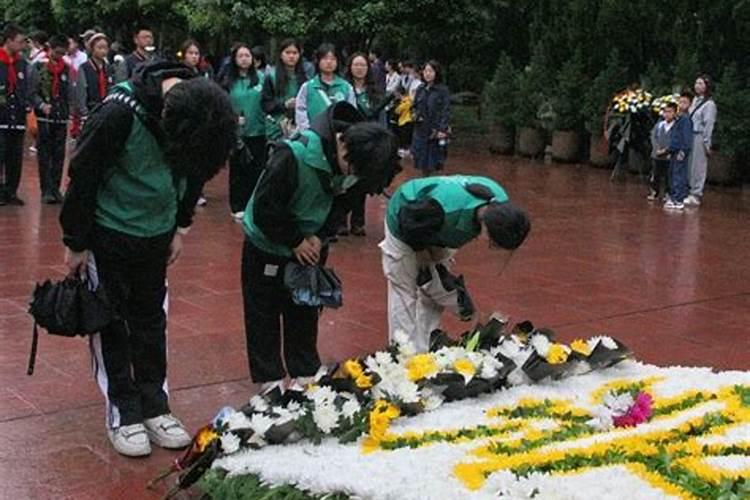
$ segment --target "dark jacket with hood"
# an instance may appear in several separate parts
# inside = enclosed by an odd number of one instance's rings
[[[154,63],[142,66],[128,83],[141,114],[137,114],[126,101],[110,97],[92,113],[86,122],[69,167],[70,183],[60,215],[64,244],[76,252],[90,249],[99,193],[113,174],[114,168],[119,168],[121,158],[126,154],[135,120],[139,120],[153,135],[162,149],[164,138],[159,124],[164,102],[161,85],[163,80],[174,77],[185,79],[193,78],[195,74],[183,65],[174,63]],[[193,210],[202,186],[194,182],[188,182],[187,189],[178,204],[175,227],[189,227],[192,222]]]
[[[343,178],[336,155],[336,134],[354,123],[363,121],[364,117],[350,104],[342,102],[332,106],[314,121],[311,130],[288,141],[284,141],[276,144],[245,212],[244,226],[248,238],[269,253],[283,253],[289,256],[292,249],[298,246],[308,234],[304,234],[303,224],[295,213],[294,205],[311,186],[300,185],[298,168],[315,168],[321,188],[325,191],[325,197],[335,202],[336,196],[344,193],[338,184]],[[294,152],[308,146],[307,141],[316,148],[320,144],[324,157],[318,159],[321,165],[300,165],[300,152]],[[335,211],[332,203],[325,222],[315,234],[323,241],[333,235],[333,225],[329,215]]]

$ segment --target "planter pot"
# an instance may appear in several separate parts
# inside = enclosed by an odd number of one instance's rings
[[[733,156],[716,151],[712,153],[708,160],[707,177],[707,182],[714,184],[721,184],[725,185],[734,184],[739,181],[739,173],[736,167],[737,164]]]
[[[507,155],[513,154],[515,143],[515,132],[512,128],[501,125],[495,125],[490,128],[489,141],[489,151],[494,154]]]
[[[552,138],[552,159],[559,162],[567,162],[569,163],[578,161],[580,149],[580,135],[574,131],[554,131]]]
[[[603,135],[592,135],[590,139],[590,152],[589,163],[593,166],[599,168],[609,168],[611,165],[609,151],[609,146]]]
[[[522,127],[519,132],[517,147],[517,151],[520,155],[530,157],[539,157],[544,153],[545,145],[544,137],[542,131],[534,128],[526,127]]]

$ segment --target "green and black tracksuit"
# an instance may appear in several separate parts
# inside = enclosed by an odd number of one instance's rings
[[[43,197],[51,197],[57,200],[61,200],[60,188],[65,157],[67,129],[71,106],[74,101],[74,87],[70,79],[70,70],[67,64],[61,59],[57,61],[51,59],[47,62],[40,62],[34,65],[30,72],[30,93],[33,106],[38,121],[37,154],[40,189]],[[49,114],[44,113],[43,107],[50,106]]]
[[[122,318],[91,338],[91,343],[96,379],[107,400],[107,422],[109,429],[132,424],[169,412],[166,376],[166,270],[170,244],[176,228],[191,226],[193,208],[201,186],[174,177],[162,154],[162,140],[158,122],[163,106],[161,82],[166,77],[191,78],[191,73],[183,67],[169,63],[143,66],[131,80],[117,85],[103,103],[91,113],[85,125],[70,164],[70,184],[60,215],[64,244],[77,253],[88,249],[94,257],[89,263],[89,276],[104,287]]]
[[[277,89],[277,72],[286,70],[283,68],[277,68],[267,74],[264,80],[261,97],[261,103],[263,111],[266,115],[265,120],[265,129],[267,141],[277,141],[283,138],[284,134],[281,124],[282,119],[286,118],[287,120],[294,121],[294,108],[290,109],[286,108],[286,102],[290,99],[295,98],[299,91],[300,86],[304,83],[304,74],[300,75],[293,73],[287,73],[287,80],[284,88],[280,93]]]
[[[239,137],[238,146],[232,153],[229,163],[229,201],[231,213],[235,213],[243,211],[249,200],[265,164],[266,155],[265,116],[261,106],[261,92],[264,78],[263,73],[256,71],[255,79],[248,76],[239,78],[228,87],[230,101],[236,113],[244,120],[244,125],[239,126],[238,133]]]
[[[242,260],[242,281],[247,348],[251,376],[256,383],[283,379],[287,373],[292,377],[313,376],[320,366],[317,344],[318,308],[294,305],[283,281],[285,266],[295,260],[293,251],[306,237],[317,235],[324,243],[332,233],[330,218],[336,197],[343,191],[337,187],[343,185],[343,177],[336,159],[335,133],[352,122],[361,120],[361,115],[348,103],[339,103],[315,120],[311,129],[290,140],[281,142],[274,148],[254,193],[247,206],[243,223],[246,234]],[[283,337],[280,329],[283,317]]]
[[[30,107],[27,74],[27,63],[20,54],[10,55],[0,46],[0,206],[16,198],[21,176],[23,155],[23,144],[26,125],[27,111]]]

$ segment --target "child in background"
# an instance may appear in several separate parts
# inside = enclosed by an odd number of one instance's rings
[[[669,173],[671,185],[670,192],[670,198],[663,207],[670,210],[684,210],[684,200],[688,194],[688,167],[689,157],[693,140],[692,121],[689,115],[689,110],[692,100],[692,95],[689,91],[685,91],[680,96],[678,103],[679,108],[678,117],[673,128],[668,151],[670,156],[670,162]]]
[[[652,169],[650,189],[650,193],[647,198],[650,201],[658,200],[661,195],[666,197],[669,192],[670,181],[669,176],[669,169],[670,163],[668,154],[675,117],[677,113],[677,104],[669,102],[666,106],[663,112],[662,119],[656,123],[651,132],[652,156]]]

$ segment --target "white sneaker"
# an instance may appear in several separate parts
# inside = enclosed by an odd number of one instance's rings
[[[197,202],[197,206],[202,207],[206,206],[207,204],[207,200],[205,197],[201,196],[198,200]]]
[[[134,425],[121,426],[114,429],[108,429],[108,436],[110,441],[117,452],[125,456],[134,457],[146,456],[152,453],[146,429],[143,424],[132,424]]]
[[[701,201],[697,196],[693,195],[689,195],[689,196],[685,198],[684,203],[685,205],[692,206],[700,206],[701,202]]]
[[[192,439],[181,422],[176,418],[171,413],[144,420],[144,425],[148,434],[150,441],[163,448],[172,449],[178,449],[185,448],[191,443]]]
[[[674,202],[674,201],[670,199],[664,205],[664,209],[669,210],[677,210],[679,211],[684,209],[684,204],[681,202]]]
[[[277,388],[283,393],[284,391],[284,379],[280,380],[262,383],[260,387],[259,394],[263,396],[271,392]]]
[[[658,196],[658,194],[653,190],[652,189],[647,197],[648,202],[649,201],[653,201],[657,200]]]
[[[239,222],[243,220],[245,213],[244,211],[238,211],[240,212],[236,212],[232,213],[232,217],[235,221]]]

